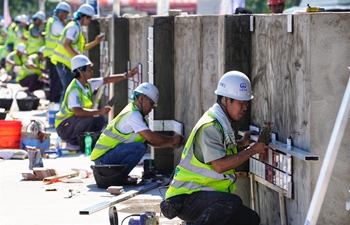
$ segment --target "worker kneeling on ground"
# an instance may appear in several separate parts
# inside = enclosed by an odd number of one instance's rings
[[[246,75],[237,71],[230,71],[223,75],[216,89],[217,101],[199,120],[192,131],[186,144],[183,151],[180,163],[176,168],[173,180],[169,188],[166,193],[166,200],[162,201],[160,205],[162,213],[168,218],[171,219],[177,216],[181,219],[191,224],[200,225],[218,224],[223,225],[258,225],[260,222],[260,217],[255,211],[243,205],[240,197],[234,193],[236,186],[236,182],[235,169],[254,155],[258,153],[264,153],[269,147],[263,143],[257,143],[250,147],[242,151],[238,152],[237,148],[248,146],[251,132],[246,132],[242,139],[238,140],[235,139],[232,123],[241,119],[244,115],[248,107],[248,103],[253,97],[251,90],[251,83]]]
[[[133,102],[128,104],[108,125],[99,138],[91,154],[91,160],[95,162],[96,165],[111,164],[117,164],[126,165],[126,169],[124,172],[122,182],[124,184],[136,184],[136,179],[128,177],[128,175],[132,169],[136,166],[146,152],[147,144],[148,144],[156,148],[171,147],[176,148],[180,147],[183,139],[181,135],[168,136],[153,132],[149,129],[148,124],[144,117],[149,114],[152,109],[157,106],[159,95],[157,87],[150,83],[141,83],[133,92]]]
[[[8,54],[5,60],[6,66],[6,71],[8,75],[6,82],[15,82],[15,78],[20,70],[24,62],[26,62],[27,58],[26,54],[27,54],[26,48],[25,44],[21,43],[16,46],[16,50],[15,50]]]
[[[29,55],[28,59],[27,60],[22,66],[16,78],[16,82],[17,82],[23,87],[28,87],[28,90],[24,91],[27,93],[28,97],[37,97],[32,93],[36,90],[40,90],[44,88],[45,83],[48,83],[48,77],[45,73],[41,72],[45,69],[44,61],[45,63],[46,59],[43,55],[43,53],[45,48],[43,45],[39,50],[39,52],[34,54]]]
[[[61,104],[60,110],[55,116],[55,128],[58,134],[67,144],[65,149],[75,151],[80,150],[78,143],[77,136],[79,133],[88,132],[100,132],[105,124],[105,119],[103,115],[105,115],[111,110],[111,106],[106,106],[100,109],[92,109],[93,104],[92,99],[92,93],[102,85],[108,83],[115,83],[131,77],[137,74],[137,67],[136,67],[124,76],[123,74],[116,74],[108,77],[92,78],[93,71],[92,68],[93,65],[87,57],[83,55],[78,55],[73,57],[71,61],[72,71],[74,73],[75,77],[68,86],[62,103]]]

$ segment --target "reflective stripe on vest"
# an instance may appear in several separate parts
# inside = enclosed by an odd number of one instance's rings
[[[44,57],[47,57],[52,55],[56,47],[60,36],[56,36],[52,34],[51,29],[54,22],[58,20],[56,17],[50,17],[47,22],[46,24],[45,31],[45,44]]]
[[[37,74],[40,76],[41,74],[41,70],[36,69],[32,69],[28,67],[26,63],[25,62],[22,66],[21,70],[19,72],[17,78],[16,76],[16,81],[19,82],[25,78],[30,75]],[[33,54],[29,57],[32,58],[34,63],[36,66],[40,67],[40,63],[39,61],[38,54]]]
[[[224,132],[221,126],[217,120],[207,112],[202,117],[198,122],[192,131],[183,151],[180,163],[176,168],[174,178],[166,193],[166,199],[177,195],[188,194],[199,191],[216,191],[220,192],[233,193],[236,188],[235,182],[236,178],[233,169],[225,172],[221,174],[216,172],[214,168],[211,164],[205,164],[201,162],[194,156],[193,149],[193,144],[196,133],[201,127],[212,126],[216,126],[224,136]],[[237,150],[236,146],[232,149],[227,149],[225,154],[229,155],[236,154]],[[225,146],[232,146],[232,143],[225,143]]]
[[[36,37],[32,36],[31,31],[32,33],[32,29],[36,27],[34,24],[32,24],[29,26],[28,39],[27,50],[29,55],[39,52],[39,50],[43,45],[44,47],[45,41],[44,43],[44,38],[38,37]],[[39,31],[39,28],[38,29]]]
[[[17,36],[17,32],[20,31],[21,31],[21,32],[23,36],[23,37],[28,38],[28,31],[24,28],[20,26],[16,26],[14,30],[15,39],[14,42],[14,48],[20,43],[22,43],[26,45],[27,47],[27,40],[24,40]]]
[[[128,134],[122,133],[116,129],[116,125],[120,120],[124,116],[129,114],[133,112],[138,112],[141,114],[138,109],[133,103],[129,103],[107,126],[103,133],[102,133],[95,146],[92,152],[90,159],[95,160],[103,155],[111,149],[115,148],[118,145],[124,143],[140,142],[144,142],[147,140],[137,133],[132,132]],[[145,124],[148,126],[147,122],[143,119]]]
[[[71,60],[74,56],[72,54],[68,52],[64,46],[64,44],[66,40],[66,33],[69,28],[75,25],[77,25],[78,21],[70,21],[65,27],[61,35],[51,58],[51,62],[55,65],[59,62],[71,69]],[[85,46],[85,39],[83,35],[81,30],[79,30],[79,34],[76,42],[75,43],[71,43],[71,47],[75,50],[81,54],[83,53]]]
[[[73,79],[67,88],[63,101],[62,101],[60,110],[55,116],[55,129],[66,119],[71,117],[75,115],[73,109],[69,109],[68,106],[68,97],[70,93],[74,90],[78,90],[79,92],[80,102],[84,103],[83,104],[82,108],[89,109],[91,109],[93,104],[92,99],[92,93],[91,88],[89,83],[87,83],[88,93],[87,97],[83,92],[81,88],[77,83],[77,79]]]

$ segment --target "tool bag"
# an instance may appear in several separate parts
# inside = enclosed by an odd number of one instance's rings
[[[107,188],[110,186],[115,186],[122,185],[123,174],[126,168],[126,165],[91,165],[91,169],[93,170],[93,174],[98,188]]]

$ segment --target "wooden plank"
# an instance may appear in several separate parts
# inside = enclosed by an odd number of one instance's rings
[[[161,182],[152,182],[139,187],[138,186],[137,190],[132,190],[118,196],[112,200],[110,201],[104,201],[84,209],[80,211],[79,212],[80,215],[89,215],[96,212],[109,207],[113,205],[131,198],[139,194],[141,194],[160,186]]]

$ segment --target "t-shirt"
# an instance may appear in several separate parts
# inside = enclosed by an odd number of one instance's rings
[[[78,39],[79,33],[81,30],[82,29],[80,23],[78,22],[76,22],[73,26],[69,27],[66,32],[66,38],[70,39],[71,41],[72,39],[72,43],[76,43]]]
[[[33,26],[33,27],[30,32],[31,36],[36,37],[40,37],[38,36],[42,33],[41,32],[37,26]]]
[[[53,23],[51,27],[51,33],[55,36],[59,36],[61,35],[64,28],[64,24],[55,16],[52,16],[56,19]]]
[[[202,126],[197,132],[194,138],[194,144],[193,148],[194,150],[194,154],[198,160],[207,164],[208,164],[212,161],[222,158],[226,156],[226,150],[224,144],[224,139],[223,135],[220,130],[217,126],[208,126],[204,127]]]
[[[143,119],[141,113],[133,111],[127,115],[124,115],[119,121],[116,125],[116,129],[122,133],[127,134],[132,132],[137,133],[141,131],[148,130],[149,130],[149,128],[143,121]]]
[[[74,107],[78,107],[82,108],[83,106],[83,102],[81,102],[80,93],[77,89],[73,90],[68,94],[68,108],[71,109]],[[92,93],[93,92],[99,88],[103,83],[103,78],[101,77],[99,78],[92,78],[87,80],[87,81],[90,85]],[[88,92],[88,88],[83,86],[78,80],[76,80],[78,85],[82,90],[83,94],[87,96]]]

